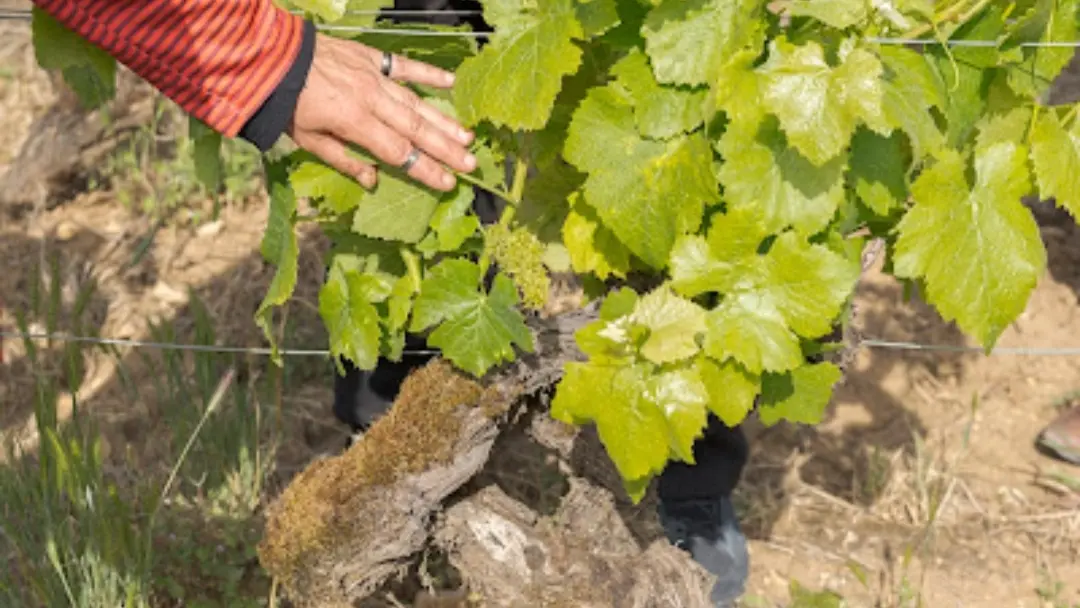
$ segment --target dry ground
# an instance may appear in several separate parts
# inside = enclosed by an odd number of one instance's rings
[[[754,429],[754,454],[738,497],[752,541],[753,571],[748,606],[787,605],[791,579],[813,589],[832,588],[857,606],[898,605],[907,596],[920,593],[927,606],[1068,606],[1080,604],[1080,488],[1069,483],[1080,471],[1042,456],[1033,444],[1037,432],[1056,415],[1055,403],[1080,386],[1080,357],[983,356],[866,349],[837,396],[828,421],[817,429]],[[175,321],[182,330],[191,324],[190,288],[207,305],[223,344],[262,344],[250,318],[272,274],[257,253],[267,211],[260,196],[230,204],[212,224],[181,217],[167,223],[143,252],[152,221],[117,201],[117,193],[104,188],[52,207],[0,209],[0,327],[11,328],[12,312],[25,304],[34,266],[57,253],[69,300],[90,277],[100,285],[88,309],[102,336],[145,339],[154,320]],[[1001,339],[1001,346],[1080,346],[1080,232],[1070,218],[1047,212],[1042,217],[1051,266],[1024,315]],[[34,118],[41,115],[58,96],[49,80],[35,67],[24,24],[0,23],[0,172],[20,149]],[[97,356],[80,400],[103,422],[111,453],[133,451],[142,466],[167,467],[156,460],[155,417],[149,403],[133,403],[117,378],[115,360]],[[281,477],[342,438],[329,416],[330,392],[321,362],[290,362],[305,372],[284,394],[282,406],[290,436],[281,460]],[[867,337],[937,344],[964,344],[963,338],[926,306],[904,303],[897,283],[874,274],[858,295]],[[0,433],[33,443],[32,417],[26,408],[29,371],[21,365],[19,347],[8,339],[0,372]],[[320,347],[323,336],[312,308],[322,273],[317,254],[325,245],[316,234],[305,239],[299,305],[291,307],[291,345]],[[130,354],[123,359],[134,382],[151,382],[140,375],[137,358]]]

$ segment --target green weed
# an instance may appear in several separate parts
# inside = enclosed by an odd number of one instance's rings
[[[102,436],[88,404],[77,403],[69,420],[58,420],[57,401],[63,391],[78,396],[86,356],[122,353],[81,344],[24,340],[25,356],[34,376],[33,407],[39,438],[36,450],[21,453],[9,444],[7,465],[0,468],[0,607],[148,608],[161,606],[214,607],[266,606],[269,580],[258,566],[254,550],[263,529],[258,514],[273,456],[273,430],[263,423],[262,402],[274,402],[266,387],[254,380],[238,381],[243,376],[258,378],[232,357],[207,353],[182,355],[176,352],[140,353],[142,368],[137,372],[122,364],[116,378],[132,402],[151,403],[164,428],[146,429],[148,441],[164,436],[168,442],[167,459],[160,466],[134,471],[135,458],[103,455]],[[32,286],[31,309],[18,314],[20,329],[25,332],[33,320],[50,330],[77,333],[87,330],[79,320],[91,296],[82,292],[66,310],[61,301],[58,279]],[[194,332],[197,343],[214,344],[214,328],[202,305],[193,299]],[[175,328],[163,324],[155,329],[157,339],[175,340]]]

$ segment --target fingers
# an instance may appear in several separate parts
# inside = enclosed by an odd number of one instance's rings
[[[450,135],[425,117],[417,104],[410,107],[384,95],[376,103],[374,108],[376,116],[400,135],[438,161],[458,171],[469,173],[476,168],[476,159],[460,142],[452,139]]]
[[[455,81],[455,77],[453,73],[431,65],[394,54],[391,61],[391,69],[389,77],[395,80],[430,86],[435,88],[446,89],[452,87]],[[384,52],[366,46],[367,53],[372,54],[371,59],[376,66],[382,66]]]
[[[377,171],[373,166],[350,155],[346,146],[339,140],[329,135],[315,134],[310,134],[297,143],[305,149],[320,158],[325,162],[344,174],[352,176],[364,187],[370,189],[376,185],[377,179]]]
[[[345,138],[368,150],[381,160],[391,166],[400,167],[405,163],[413,149],[419,147],[394,129],[379,120],[367,120],[351,125],[345,129]],[[442,191],[449,191],[456,185],[456,179],[426,153],[422,153],[407,173],[412,178],[423,183],[431,188]]]
[[[392,81],[384,81],[383,86],[384,91],[391,97],[402,104],[416,111],[428,121],[461,144],[466,146],[472,143],[475,135],[465,128],[458,122],[437,109],[429,103],[421,99],[412,91]]]

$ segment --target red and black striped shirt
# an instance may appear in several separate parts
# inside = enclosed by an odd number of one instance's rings
[[[275,5],[269,0],[34,0],[35,4],[69,28],[104,50],[178,104],[184,110],[228,137],[239,135],[291,71],[296,72],[297,59],[306,54],[307,65],[299,66],[301,81],[293,86],[292,105],[305,78],[314,42],[314,30],[299,17]],[[276,140],[290,117],[277,117],[273,136]],[[274,142],[255,141],[263,149]],[[263,140],[272,135],[264,133]]]

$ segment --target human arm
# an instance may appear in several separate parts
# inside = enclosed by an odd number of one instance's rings
[[[401,166],[414,146],[425,152],[408,174],[434,188],[448,190],[455,182],[442,163],[458,171],[471,171],[476,164],[465,148],[472,138],[455,122],[422,101],[410,90],[380,73],[381,53],[364,45],[318,35],[311,24],[264,0],[33,0],[42,10],[114,57],[174,101],[187,112],[228,137],[243,136],[265,151],[284,130],[300,145],[371,188],[376,180],[375,169],[346,152],[350,144],[363,148],[385,163]],[[443,87],[452,85],[453,75],[431,66],[396,57],[392,78]]]

